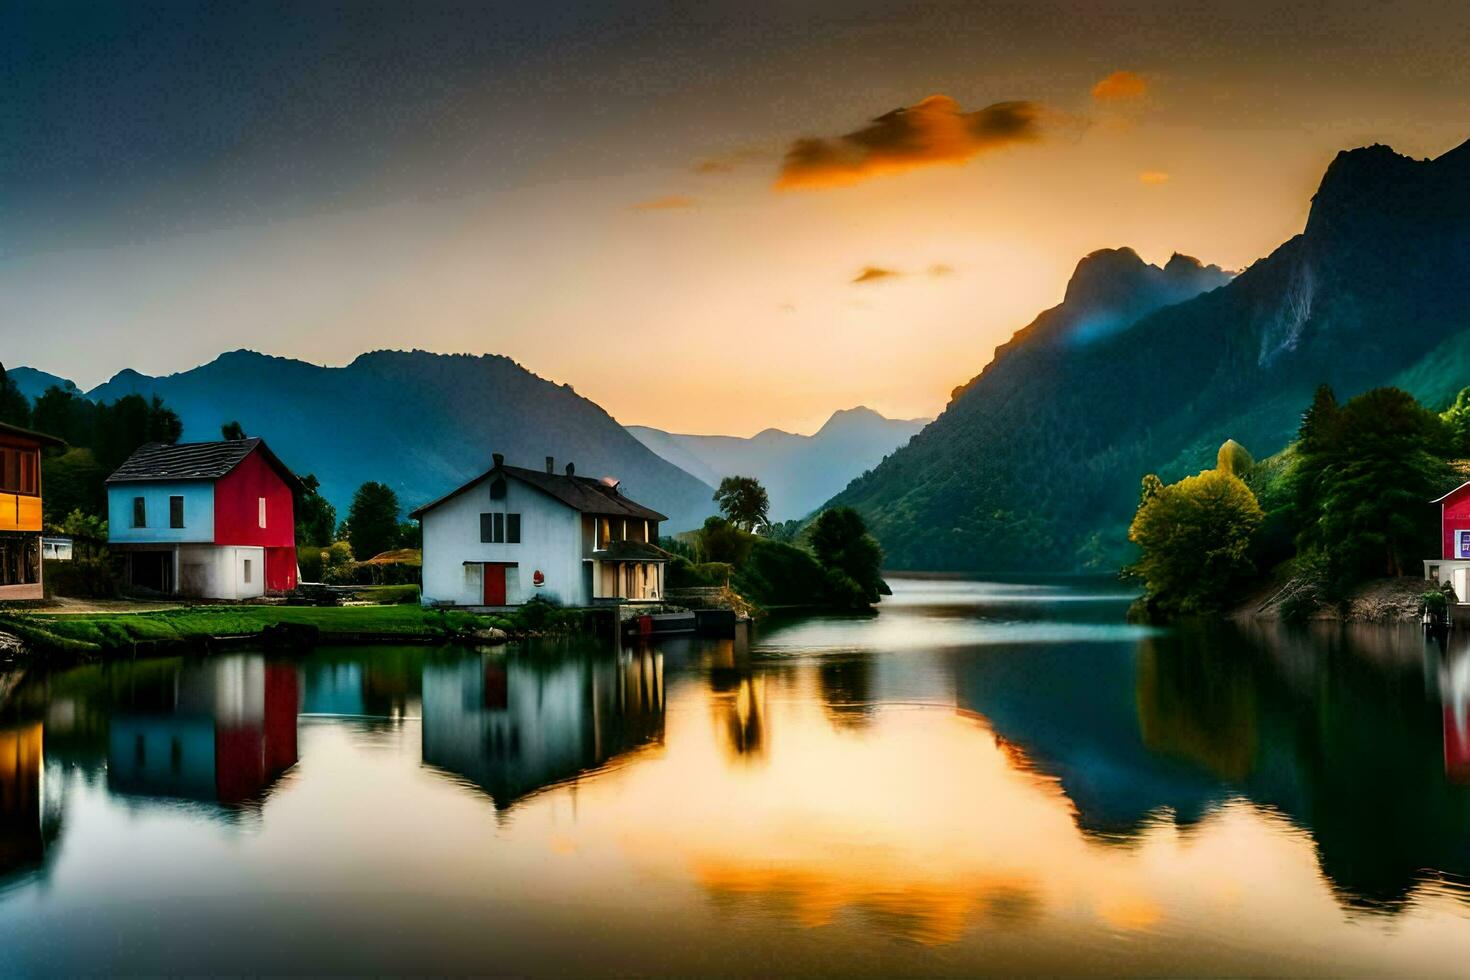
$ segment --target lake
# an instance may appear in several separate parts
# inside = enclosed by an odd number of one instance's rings
[[[0,715],[0,972],[688,974],[1468,974],[1470,963],[1470,635],[1440,646],[1412,628],[1154,630],[1125,623],[1126,596],[1112,583],[1032,584],[899,577],[877,616],[771,621],[735,639],[686,638],[618,649],[571,641],[488,653],[403,647],[327,649],[285,660],[254,653],[119,663],[27,677]]]

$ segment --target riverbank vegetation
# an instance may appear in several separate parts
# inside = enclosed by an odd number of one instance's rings
[[[727,478],[716,498],[726,516],[709,518],[697,532],[661,542],[674,556],[667,570],[669,589],[727,587],[759,609],[804,608],[848,610],[867,610],[890,591],[881,576],[883,552],[857,512],[847,507],[824,511],[798,533],[786,525],[754,524],[762,533],[749,531],[753,510],[764,510],[765,492],[756,481],[746,478]]]
[[[283,627],[308,631],[320,642],[361,638],[451,642],[481,638],[498,640],[522,636],[572,632],[585,628],[583,613],[536,601],[506,614],[479,615],[455,610],[423,609],[418,603],[415,587],[386,587],[374,596],[388,604],[329,607],[274,605],[195,605],[149,612],[69,613],[0,613],[0,631],[12,633],[40,652],[87,656],[135,648],[141,645],[207,645],[213,642],[267,637],[269,631]]]
[[[1343,608],[1371,580],[1417,574],[1421,561],[1440,552],[1438,513],[1430,502],[1465,481],[1470,442],[1470,388],[1438,415],[1400,389],[1380,387],[1340,404],[1329,387],[1322,386],[1304,412],[1297,439],[1279,453],[1258,462],[1232,440],[1221,447],[1216,468],[1167,486],[1151,474],[1144,478],[1140,504],[1129,533],[1140,554],[1128,571],[1144,585],[1143,609],[1160,616],[1221,612],[1273,581],[1272,602],[1283,618],[1305,618],[1324,608]]]

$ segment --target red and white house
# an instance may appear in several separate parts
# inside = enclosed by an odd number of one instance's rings
[[[1466,482],[1433,502],[1441,507],[1441,557],[1424,561],[1426,579],[1435,582],[1450,581],[1461,602],[1470,601],[1470,482]]]
[[[153,443],[141,447],[108,478],[109,544],[126,558],[128,583],[135,587],[165,594],[224,599],[240,599],[292,590],[297,584],[294,507],[294,494],[302,488],[299,480],[259,438],[172,445]]]

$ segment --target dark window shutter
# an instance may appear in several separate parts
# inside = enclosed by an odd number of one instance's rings
[[[487,513],[480,514],[480,539],[482,543],[490,543],[493,541],[492,530],[492,515]]]
[[[518,513],[512,513],[507,515],[506,537],[508,543],[520,543],[521,539],[521,515]]]
[[[146,519],[146,511],[145,498],[140,496],[133,499],[133,527],[142,528],[147,526]]]
[[[497,543],[503,543],[505,539],[504,534],[504,516],[501,512],[493,514],[494,524],[494,541]]]
[[[181,496],[170,496],[170,524],[171,528],[180,529],[184,528],[184,498]]]

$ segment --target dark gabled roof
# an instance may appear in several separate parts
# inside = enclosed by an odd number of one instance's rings
[[[66,446],[65,441],[57,437],[16,426],[0,422],[0,435],[9,435],[20,439],[36,441],[42,445],[53,446]]]
[[[302,487],[300,480],[276,457],[259,436],[245,439],[182,444],[148,443],[138,449],[107,479],[106,483],[170,481],[213,480],[223,478],[258,448],[266,460],[293,489],[299,491]]]
[[[600,479],[565,475],[506,465],[494,467],[451,492],[413,511],[409,517],[416,518],[480,484],[497,473],[530,485],[577,511],[602,516],[619,516],[666,522],[667,517],[620,494],[615,485]]]
[[[651,544],[637,541],[624,540],[610,542],[606,549],[596,552],[595,557],[603,560],[618,561],[668,561],[673,555]]]

